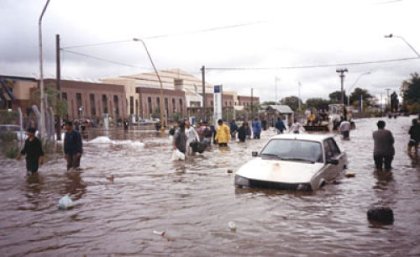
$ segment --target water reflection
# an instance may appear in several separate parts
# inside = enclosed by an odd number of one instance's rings
[[[86,185],[84,181],[82,180],[80,171],[69,171],[71,172],[66,172],[65,177],[66,175],[66,179],[64,183],[64,187],[62,191],[59,192],[63,195],[69,194],[73,200],[78,200],[82,198],[82,197],[86,192]]]
[[[43,176],[38,173],[36,173],[29,176],[26,176],[25,193],[27,200],[31,205],[30,209],[35,210],[39,209],[40,205],[42,204],[44,200],[41,196],[41,194],[44,188],[44,181]]]

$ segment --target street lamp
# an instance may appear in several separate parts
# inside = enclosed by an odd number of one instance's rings
[[[145,43],[142,39],[138,38],[133,38],[133,41],[142,43],[147,53],[149,59],[153,67],[155,73],[158,79],[160,86],[160,99],[161,97],[160,104],[160,116],[161,132],[163,132],[165,130],[164,125],[164,114],[163,116],[164,109],[164,105],[163,100],[164,102],[163,95],[163,87],[162,82],[154,63],[149,52],[147,47]]]
[[[346,68],[342,69],[336,69],[336,72],[341,74],[339,76],[341,80],[341,104],[345,105],[344,104],[344,94],[343,85],[345,76],[344,73],[349,71],[347,70],[349,69]]]
[[[45,139],[46,134],[45,121],[45,110],[47,106],[44,105],[48,105],[47,104],[45,100],[44,90],[43,71],[43,59],[42,38],[42,19],[45,12],[50,1],[51,0],[47,0],[46,4],[45,5],[39,18],[38,24],[39,34],[39,54],[40,68],[39,66],[40,72],[40,122],[39,126],[40,130],[40,135],[41,139]]]
[[[359,76],[351,86],[349,87],[348,92],[350,94],[350,91],[356,84],[360,79],[362,76],[371,74],[370,70],[369,72],[366,72],[359,75]],[[347,99],[347,106],[350,106],[350,95],[349,95]]]
[[[417,56],[418,57],[420,57],[420,55],[411,44],[409,44],[402,36],[392,35],[394,34],[391,34],[383,36],[386,38],[398,38],[404,41],[412,50]]]

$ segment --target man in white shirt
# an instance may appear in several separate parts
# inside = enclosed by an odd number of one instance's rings
[[[348,140],[349,140],[349,135],[351,127],[351,123],[348,121],[344,119],[340,124],[339,129],[340,132],[343,138],[343,139]]]

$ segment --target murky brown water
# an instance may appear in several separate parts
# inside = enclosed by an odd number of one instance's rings
[[[343,150],[347,151],[350,163],[349,170],[356,173],[356,177],[342,179],[340,184],[330,185],[313,193],[297,193],[271,190],[237,189],[233,186],[233,175],[226,170],[234,170],[251,158],[251,151],[258,150],[273,132],[265,132],[261,140],[252,140],[244,144],[232,143],[229,151],[214,150],[192,158],[186,162],[170,162],[171,148],[167,137],[156,137],[152,132],[143,137],[141,132],[110,133],[110,138],[117,140],[106,143],[86,143],[82,164],[82,172],[65,173],[64,159],[59,158],[51,160],[40,169],[40,177],[25,178],[24,161],[1,159],[0,202],[0,256],[281,256],[420,256],[420,158],[412,159],[406,154],[407,133],[411,118],[402,117],[395,120],[386,119],[388,128],[392,130],[396,139],[396,153],[392,176],[379,176],[374,173],[372,155],[373,143],[371,138],[377,119],[365,119],[356,121],[357,129],[351,133],[351,142],[338,140]],[[394,211],[395,223],[388,226],[374,226],[367,221],[366,212],[371,206],[390,206]],[[58,199],[69,192],[77,205],[72,209],[63,211],[57,209]],[[232,220],[236,225],[236,231],[231,231],[227,225]],[[153,232],[165,231],[164,237]],[[111,175],[115,176],[113,183],[107,179]]]

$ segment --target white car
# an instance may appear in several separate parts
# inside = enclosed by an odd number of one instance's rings
[[[20,129],[22,128],[18,125],[8,124],[4,124],[0,125],[0,135],[11,134],[12,134],[16,135],[16,139],[20,141],[22,141],[26,139],[26,132],[23,130]]]
[[[332,136],[307,134],[283,134],[272,137],[263,148],[260,152],[252,152],[254,158],[242,166],[236,171],[234,184],[238,187],[262,187],[277,188],[291,190],[303,190],[308,191],[317,189],[328,183],[333,182],[342,175],[348,163],[346,154],[340,150],[337,144]]]

